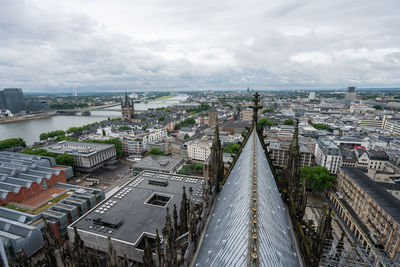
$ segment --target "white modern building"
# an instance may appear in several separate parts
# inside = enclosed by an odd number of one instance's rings
[[[196,141],[188,142],[187,147],[188,155],[188,159],[189,158],[196,161],[200,161],[203,162],[207,160],[210,154],[212,144],[211,140],[204,141],[200,140],[194,140]]]
[[[148,143],[158,143],[167,136],[167,131],[164,129],[156,129],[149,132],[145,132],[135,135],[119,135],[123,145],[123,149],[124,153],[130,156],[140,157],[144,155],[144,154],[148,149]]]
[[[388,120],[387,120],[384,125],[384,130],[388,131],[391,135],[398,136],[400,136],[400,121]]]
[[[327,168],[332,174],[336,174],[342,162],[342,155],[340,150],[337,145],[333,142],[329,140],[323,139],[319,139],[316,144],[315,151],[315,158],[316,164],[320,165]]]
[[[116,158],[116,147],[112,144],[92,143],[84,142],[66,141],[62,141],[55,144],[49,145],[41,148],[58,155],[66,153],[74,157],[74,169],[77,171],[90,172],[94,170],[103,166],[107,162],[112,160]]]

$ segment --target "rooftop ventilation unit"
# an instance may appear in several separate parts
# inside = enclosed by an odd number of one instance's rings
[[[170,161],[168,160],[164,160],[159,163],[161,167],[162,166],[164,167],[167,166]]]
[[[158,180],[150,179],[152,180],[148,180],[148,184],[153,185],[160,186],[164,186],[164,187],[168,186],[168,181],[164,180]]]
[[[108,227],[114,229],[116,229],[120,227],[123,223],[123,221],[122,220],[114,219],[110,219],[106,221],[99,217],[100,218],[97,218],[93,219],[94,224],[103,226]]]

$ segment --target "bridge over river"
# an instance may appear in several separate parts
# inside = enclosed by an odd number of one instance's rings
[[[59,114],[74,114],[88,112],[96,110],[104,110],[106,109],[112,111],[120,111],[120,103],[115,103],[113,104],[98,106],[91,107],[78,109],[65,109],[57,110],[56,113]],[[109,109],[113,107],[117,107],[113,109]],[[90,114],[89,112],[88,116]]]

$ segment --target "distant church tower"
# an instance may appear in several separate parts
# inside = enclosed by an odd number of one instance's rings
[[[125,121],[132,121],[134,116],[134,106],[133,99],[131,102],[129,99],[127,93],[125,95],[125,99],[123,100],[121,100],[121,104],[122,120]]]

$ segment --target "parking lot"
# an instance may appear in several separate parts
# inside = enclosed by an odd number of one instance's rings
[[[79,177],[75,177],[68,181],[70,183],[93,188],[100,189],[106,191],[115,186],[124,183],[125,181],[133,176],[132,172],[130,168],[130,164],[121,160],[118,160],[112,164],[102,167],[88,174],[83,174]]]

